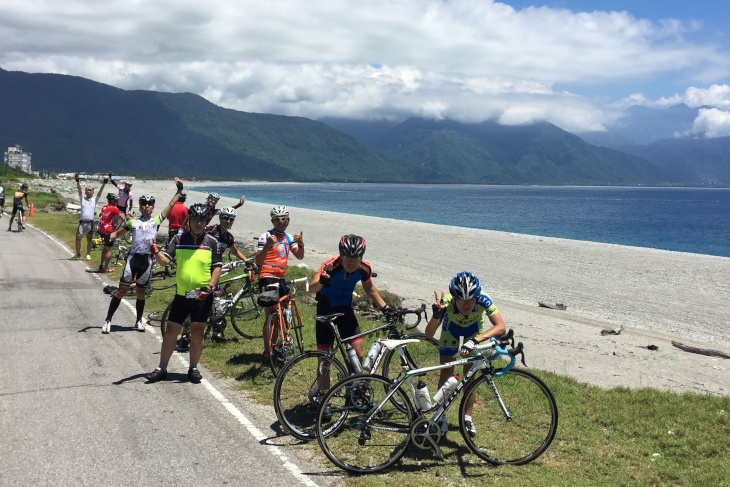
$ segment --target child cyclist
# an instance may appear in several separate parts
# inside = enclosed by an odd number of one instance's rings
[[[136,320],[135,329],[141,332],[146,331],[142,319],[145,303],[145,293],[149,280],[153,261],[150,246],[156,238],[159,226],[169,213],[183,189],[183,182],[177,176],[174,180],[177,187],[177,191],[170,202],[159,215],[152,217],[156,198],[148,194],[139,197],[140,218],[128,219],[123,227],[111,233],[110,239],[113,240],[127,232],[131,233],[132,243],[117,291],[112,296],[106,319],[102,327],[102,333],[109,333],[111,328],[111,320],[119,305],[132,283],[136,280]]]
[[[300,260],[304,257],[303,232],[293,236],[285,232],[290,222],[289,211],[286,206],[274,206],[270,212],[273,228],[261,235],[258,241],[258,247],[254,262],[259,266],[259,289],[261,294],[267,290],[268,285],[279,283],[278,292],[279,299],[288,294],[285,277],[287,264],[290,253]],[[266,306],[264,325],[262,332],[265,336],[265,328],[269,315],[274,311],[274,306]],[[264,340],[264,359],[268,361],[269,351],[268,341]]]
[[[454,360],[454,355],[458,352],[463,357],[468,357],[476,345],[491,338],[503,335],[506,331],[502,317],[492,299],[482,291],[479,279],[471,273],[465,271],[457,274],[451,281],[449,287],[450,294],[446,296],[441,292],[441,299],[434,290],[435,301],[432,305],[433,315],[426,328],[425,333],[428,338],[433,337],[437,329],[441,327],[440,344],[440,363],[444,364]],[[466,429],[471,436],[477,434],[470,416],[474,405],[474,398],[470,397],[467,403],[465,417]],[[441,387],[454,372],[453,367],[441,369],[439,383]],[[446,433],[448,427],[444,415],[441,422],[442,433]],[[463,366],[463,375],[471,368],[471,363]],[[484,321],[485,313],[492,327],[487,328]],[[463,344],[459,349],[459,341],[463,336]]]

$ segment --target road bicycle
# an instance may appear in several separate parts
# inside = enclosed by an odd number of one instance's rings
[[[268,359],[275,378],[278,374],[283,365],[297,354],[304,351],[302,331],[303,326],[297,304],[294,295],[296,291],[296,284],[303,281],[308,292],[308,277],[303,277],[285,282],[289,293],[279,298],[271,298],[265,295],[260,297],[264,299],[270,298],[268,303],[275,308],[267,318],[263,331],[265,343],[264,357]],[[267,286],[268,293],[278,293],[279,283],[275,283]]]
[[[408,368],[439,364],[439,343],[433,338],[427,338],[423,333],[404,333],[400,330],[405,324],[406,315],[415,315],[418,320],[405,326],[409,330],[415,328],[425,316],[425,305],[417,309],[397,309],[389,310],[386,324],[371,329],[359,334],[341,339],[334,320],[344,313],[315,316],[315,320],[332,327],[335,338],[335,346],[327,350],[310,350],[298,355],[282,367],[274,387],[274,405],[277,416],[282,427],[297,439],[307,441],[315,439],[316,414],[321,399],[332,384],[346,377],[361,372],[358,358],[355,365],[349,357],[347,348],[350,343],[365,336],[386,331],[388,339],[416,339],[415,343],[402,351]],[[382,375],[386,377],[396,377],[403,367],[399,360],[399,354],[381,345],[382,341],[377,340],[370,349],[374,351],[369,371],[374,373],[382,363]],[[434,391],[438,385],[438,374],[429,374],[424,380]],[[336,356],[338,352],[341,360]]]
[[[24,228],[23,224],[22,223],[22,217],[25,211],[28,211],[29,206],[24,206],[22,207],[23,211],[17,211],[17,217],[16,221],[17,225],[17,232],[20,233]]]
[[[405,371],[394,380],[378,375],[358,375],[345,378],[332,387],[322,399],[316,422],[317,439],[324,453],[334,464],[350,473],[364,474],[382,471],[397,462],[404,454],[410,443],[423,450],[432,450],[443,460],[438,444],[443,437],[440,421],[463,391],[458,414],[461,434],[470,450],[488,463],[521,465],[533,461],[548,448],[554,437],[558,424],[558,410],[554,397],[548,388],[537,376],[523,369],[513,368],[518,354],[524,359],[522,343],[510,350],[503,348],[510,344],[511,337],[507,335],[476,346],[475,355],[440,365]],[[465,364],[472,366],[429,418],[419,405],[412,379],[432,371]],[[385,340],[385,346],[396,349],[405,346],[404,341]],[[469,423],[465,418],[470,410],[472,419]],[[496,368],[493,362],[499,359],[500,365]]]
[[[253,269],[249,269],[244,273],[218,282],[218,289],[214,290],[213,304],[210,315],[206,323],[205,338],[210,338],[215,341],[225,341],[225,330],[227,326],[226,315],[230,318],[232,326],[238,334],[245,338],[252,338],[261,337],[261,324],[260,317],[263,311],[257,304],[253,284],[255,273]],[[189,327],[190,321],[188,317],[183,324],[178,341],[189,342]],[[163,337],[172,304],[171,302],[162,314],[160,326]],[[223,265],[225,273],[232,272],[244,263],[242,260]],[[243,283],[241,287],[235,294],[230,291],[231,287],[239,281]]]

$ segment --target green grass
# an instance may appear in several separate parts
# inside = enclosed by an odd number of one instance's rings
[[[543,455],[531,464],[517,467],[508,466],[492,467],[482,462],[468,450],[458,431],[457,407],[452,407],[448,417],[451,430],[440,445],[446,460],[440,461],[430,453],[411,448],[400,462],[383,474],[371,476],[348,476],[332,466],[331,470],[341,484],[351,486],[378,486],[409,485],[427,486],[505,484],[545,486],[565,485],[578,486],[730,485],[730,397],[673,393],[648,389],[632,390],[624,388],[604,389],[579,383],[570,378],[547,372],[532,370],[548,384],[556,399],[561,422],[553,443]],[[238,337],[229,325],[226,334],[230,339],[223,343],[207,343],[203,354],[207,365],[223,377],[230,377],[235,386],[247,391],[249,397],[263,404],[272,405],[273,377],[267,365],[261,362],[262,340],[249,340]],[[73,216],[38,214],[31,222],[72,246],[77,219]],[[314,348],[312,297],[300,291],[296,294],[305,328],[305,344]],[[165,306],[171,297],[171,290],[152,293],[147,304],[148,311]],[[291,267],[289,277],[294,278],[306,274],[307,270]],[[292,447],[319,450],[315,443]],[[362,319],[361,328],[367,329],[375,324]],[[98,263],[98,252],[91,255]],[[118,274],[108,276],[113,281]]]

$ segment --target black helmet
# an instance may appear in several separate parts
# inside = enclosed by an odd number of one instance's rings
[[[146,195],[142,195],[139,199],[139,205],[141,206],[144,204],[153,204],[154,206],[155,201],[155,197],[150,194],[144,194]]]
[[[110,192],[106,196],[108,202],[114,201],[118,201],[118,195],[119,194]]]
[[[479,279],[470,272],[462,271],[455,276],[451,281],[449,287],[450,292],[454,298],[462,300],[469,300],[474,298],[479,295],[481,288]]]
[[[185,192],[181,192],[179,196],[178,201],[182,202],[186,200],[187,196]]]
[[[188,208],[188,214],[190,218],[198,217],[202,217],[209,218],[210,216],[210,207],[205,204],[198,203],[193,205]]]
[[[25,190],[28,189],[28,185],[25,183],[23,183],[21,187],[21,190]]]
[[[348,257],[361,257],[364,255],[366,248],[365,240],[361,237],[353,234],[348,235],[343,235],[339,243],[339,253]]]

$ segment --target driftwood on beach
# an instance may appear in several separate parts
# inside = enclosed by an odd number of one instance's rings
[[[680,349],[691,353],[695,353],[710,356],[714,356],[723,358],[730,359],[730,355],[719,351],[714,350],[691,347],[675,341],[672,341],[672,344],[676,347]]]
[[[539,301],[538,304],[541,307],[552,309],[561,310],[566,310],[568,306],[562,303],[556,303],[553,305],[545,303],[546,302]]]

